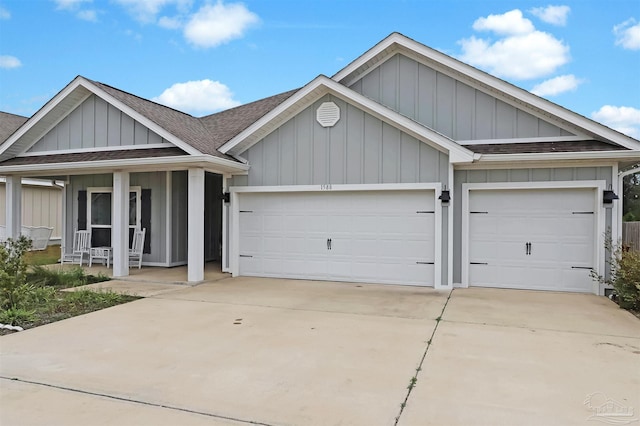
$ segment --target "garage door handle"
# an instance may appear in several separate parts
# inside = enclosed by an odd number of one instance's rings
[[[531,244],[530,242],[526,242],[525,245],[525,251],[526,255],[531,255]]]
[[[331,244],[332,246],[332,241],[329,237],[329,239],[327,239],[327,249],[330,250],[332,249]]]

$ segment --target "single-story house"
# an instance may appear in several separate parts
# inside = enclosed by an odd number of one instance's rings
[[[92,245],[113,247],[114,276],[127,276],[129,267],[127,253],[130,236],[134,228],[146,228],[144,265],[163,266],[188,265],[188,281],[202,281],[205,260],[218,260],[223,270],[237,275],[431,286],[437,289],[478,286],[602,293],[604,289],[589,277],[590,270],[606,272],[605,231],[620,234],[619,175],[640,161],[640,142],[395,32],[331,77],[320,75],[301,88],[207,116],[197,118],[79,75],[6,139],[0,147],[0,175],[7,177],[7,226],[12,233],[20,227],[20,185],[24,178],[62,179],[65,183],[63,198],[63,239],[69,242],[75,229],[92,230]]]

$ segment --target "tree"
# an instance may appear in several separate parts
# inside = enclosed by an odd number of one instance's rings
[[[623,221],[640,221],[640,172],[623,177],[622,202],[623,200]]]

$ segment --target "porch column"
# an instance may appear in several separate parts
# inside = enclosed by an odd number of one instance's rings
[[[113,172],[112,229],[113,268],[113,277],[121,277],[129,275],[129,259],[128,255],[129,243],[129,193],[130,179],[129,172]]]
[[[21,235],[22,201],[21,191],[22,189],[20,176],[6,176],[6,237],[16,239]]]
[[[188,214],[187,218],[188,242],[188,281],[193,282],[202,281],[204,278],[204,200],[205,174],[203,169],[188,169]]]

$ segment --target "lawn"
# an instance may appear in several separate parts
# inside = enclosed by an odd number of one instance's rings
[[[111,291],[79,289],[75,291],[63,291],[66,289],[108,280],[108,276],[100,275],[96,276],[87,274],[79,267],[63,270],[57,270],[41,266],[58,262],[60,251],[60,246],[52,246],[42,251],[27,251],[28,241],[22,238],[0,246],[0,324],[15,326],[27,329],[139,299],[137,297],[115,293]],[[10,334],[16,331],[0,327],[0,335]]]

